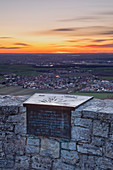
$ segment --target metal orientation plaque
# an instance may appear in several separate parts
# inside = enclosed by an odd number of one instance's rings
[[[56,137],[68,139],[70,139],[71,135],[71,120],[70,109],[64,108],[51,107],[37,106],[28,106],[27,109],[27,133],[30,134],[38,136]]]

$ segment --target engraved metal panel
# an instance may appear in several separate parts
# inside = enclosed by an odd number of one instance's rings
[[[56,107],[52,106],[52,107],[45,106],[27,105],[27,133],[30,134],[40,136],[53,137],[57,137],[61,138],[70,139],[71,135],[71,114],[70,116],[71,110],[68,108],[60,107]]]

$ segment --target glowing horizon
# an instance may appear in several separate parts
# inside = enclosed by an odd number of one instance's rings
[[[93,1],[89,0],[80,1],[70,0],[59,0],[55,1],[51,0],[39,0],[41,1],[33,0],[22,0],[18,1],[14,0],[6,0],[1,2],[0,7],[0,53],[113,53],[113,11],[112,13],[113,5],[113,0],[97,0]]]

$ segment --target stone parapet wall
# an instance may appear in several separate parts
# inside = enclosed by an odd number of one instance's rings
[[[29,170],[33,169],[42,170],[109,170],[113,170],[113,100],[102,100],[94,99],[84,104],[71,113],[71,140],[66,140],[55,138],[48,138],[35,136],[31,136],[26,133],[26,109],[22,105],[23,101],[25,101],[29,96],[20,97],[0,96],[0,170],[8,170],[6,169],[15,170],[21,170],[25,169]]]

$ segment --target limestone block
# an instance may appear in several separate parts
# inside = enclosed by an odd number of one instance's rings
[[[53,163],[53,168],[51,169],[56,170],[75,170],[75,167],[71,165],[67,164],[64,163],[57,160]]]
[[[113,159],[113,141],[108,141],[106,142],[105,151],[105,156],[110,158]]]
[[[34,138],[28,137],[27,140],[27,145],[38,146],[39,146],[40,142],[40,139],[36,138]]]
[[[9,115],[14,115],[18,113],[18,106],[2,106],[1,109],[2,113]]]
[[[26,107],[20,106],[19,109],[19,113],[25,113],[26,111]]]
[[[1,169],[5,168],[8,169],[6,168],[13,169],[14,165],[14,161],[10,160],[0,160],[0,168],[3,168]]]
[[[19,123],[15,125],[15,131],[14,129],[15,134],[20,134],[21,135],[26,134],[26,127],[27,126],[23,125],[23,123]]]
[[[30,157],[26,156],[16,156],[15,161],[15,169],[24,169],[28,170],[29,169]]]
[[[33,146],[27,145],[26,148],[26,153],[29,154],[35,154],[39,153],[39,146],[35,147],[37,146]]]
[[[18,138],[18,136],[13,136],[13,137],[7,140],[5,144],[4,142],[4,147],[6,155],[7,154],[15,155],[15,154],[19,155],[23,155],[25,151],[24,152],[25,148],[25,138]]]
[[[40,170],[50,170],[52,165],[52,163],[51,159],[46,157],[42,157],[38,155],[37,156],[33,156],[32,159],[32,168]]]
[[[106,170],[112,170],[113,168],[113,160],[103,157],[99,157],[101,158],[98,158],[97,163],[99,170],[101,169]]]
[[[50,157],[55,158],[59,158],[60,154],[60,149],[59,142],[56,141],[51,139],[44,138],[42,139],[41,140],[41,146],[40,153],[41,155]]]
[[[103,110],[101,111],[103,112],[98,113],[98,119],[102,121],[111,123],[112,120],[113,122],[113,109],[112,107],[112,111],[111,115],[108,108],[107,113]]]
[[[76,126],[80,126],[88,128],[91,128],[92,122],[92,120],[90,119],[76,118],[75,117],[74,124]]]
[[[72,139],[76,141],[80,141],[86,143],[90,143],[90,137],[91,133],[90,129],[85,128],[81,127],[72,127]]]
[[[80,159],[81,170],[100,170],[97,165],[97,161],[98,157],[96,156],[82,155],[81,154]]]
[[[81,145],[77,145],[77,151],[84,154],[93,155],[97,155],[102,156],[102,148],[101,147],[97,147],[93,145],[89,144],[79,144]]]
[[[77,160],[78,162],[79,157],[78,153],[75,151],[61,150],[61,160],[66,163],[74,165],[75,163],[76,165]]]
[[[83,116],[82,115],[81,110],[79,111],[75,110],[77,111],[71,111],[71,116],[75,118]]]
[[[109,124],[104,122],[102,122],[98,120],[94,120],[93,129],[93,135],[104,137],[108,138],[106,137],[108,137],[109,128]]]
[[[5,123],[4,128],[4,130],[9,131],[13,131],[14,127],[13,124],[9,123]]]
[[[0,141],[0,152],[2,152],[2,146],[3,148],[2,144],[2,141]]]
[[[3,131],[0,131],[0,140],[4,140],[4,139],[6,135],[7,134]]]
[[[25,119],[24,114],[20,114],[22,115],[17,115],[9,116],[7,122],[10,122],[15,124],[16,123],[24,123],[25,121]]]
[[[83,114],[82,117],[85,118],[97,119],[98,115],[96,111],[83,110],[82,113]]]
[[[98,137],[94,137],[93,135],[92,140],[92,144],[96,146],[100,147],[105,145],[105,138]]]
[[[71,150],[76,150],[76,142],[63,142],[62,144],[61,142],[61,147],[62,149]]]

